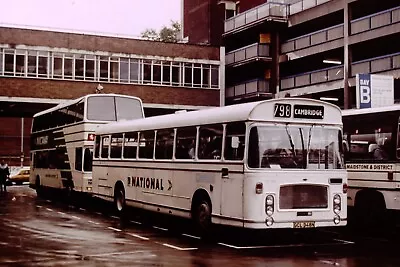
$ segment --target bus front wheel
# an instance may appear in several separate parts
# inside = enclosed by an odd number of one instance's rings
[[[196,202],[193,209],[193,217],[196,228],[200,231],[200,235],[207,236],[210,231],[211,225],[211,205],[209,201],[204,199],[201,199],[197,201]]]
[[[117,212],[120,217],[121,217],[124,215],[126,207],[125,192],[123,185],[117,184],[114,194],[114,205]]]

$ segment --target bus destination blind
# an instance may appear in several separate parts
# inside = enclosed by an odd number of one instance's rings
[[[291,118],[293,115],[293,118],[312,119],[323,119],[324,117],[324,107],[322,106],[305,105],[301,105],[297,104],[293,105],[293,114],[292,111],[292,105],[279,103],[280,104],[275,104],[274,109],[274,117],[285,118]]]
[[[295,104],[294,107],[294,118],[316,119],[323,119],[324,117],[324,107],[322,106],[302,105]]]

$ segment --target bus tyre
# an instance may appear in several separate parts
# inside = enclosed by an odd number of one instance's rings
[[[123,186],[118,184],[115,189],[114,196],[114,203],[115,209],[119,216],[122,218],[124,217],[126,208],[125,191]]]
[[[379,195],[375,194],[364,194],[360,195],[358,199],[356,197],[355,213],[356,217],[356,221],[359,228],[358,230],[362,232],[362,234],[367,233],[371,233],[375,234],[383,231],[385,226],[386,216],[386,209],[384,201]]]
[[[203,238],[207,238],[210,236],[211,226],[211,205],[209,201],[204,199],[201,199],[195,203],[193,211],[193,217],[195,225],[200,234]]]

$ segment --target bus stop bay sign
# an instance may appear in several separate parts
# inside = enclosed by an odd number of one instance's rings
[[[357,74],[356,79],[357,108],[366,108],[386,106],[394,104],[394,80],[392,76],[383,75],[367,74]]]

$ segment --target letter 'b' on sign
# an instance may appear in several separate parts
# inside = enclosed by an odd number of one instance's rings
[[[366,86],[360,86],[360,94],[361,92],[360,102],[364,104],[372,102],[371,101],[371,92],[370,87]]]

